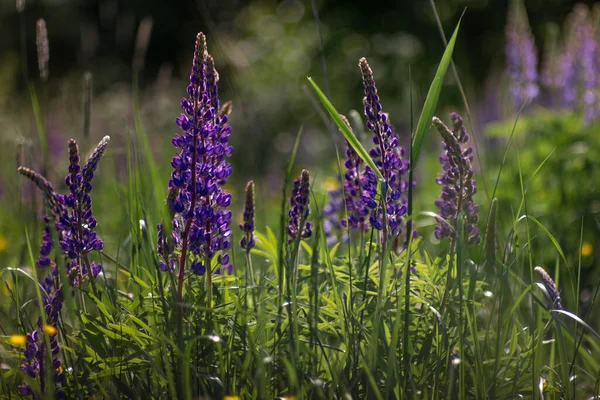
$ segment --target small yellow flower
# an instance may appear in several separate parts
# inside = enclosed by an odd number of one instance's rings
[[[593,254],[593,247],[591,243],[589,242],[584,242],[581,247],[581,252],[582,256],[587,257]]]
[[[54,326],[46,324],[47,325],[44,325],[43,329],[45,333],[51,336],[55,335],[57,333],[57,329]]]
[[[230,396],[224,396],[223,400],[241,400],[241,397],[240,396],[236,396],[232,395]]]
[[[9,338],[9,343],[15,346],[23,346],[26,344],[27,340],[25,335],[24,335],[14,334],[16,335],[11,335]]]
[[[0,252],[4,251],[8,246],[8,242],[6,238],[4,236],[0,236]]]

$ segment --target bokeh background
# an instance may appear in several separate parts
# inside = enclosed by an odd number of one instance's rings
[[[23,0],[21,13],[13,0],[0,1],[0,207],[0,263],[18,265],[27,261],[22,222],[35,223],[36,198],[32,187],[17,176],[16,165],[41,168],[41,150],[30,96],[29,81],[35,87],[48,140],[49,160],[48,177],[60,188],[66,166],[66,140],[76,137],[85,153],[106,134],[112,138],[94,193],[94,211],[100,221],[99,229],[109,249],[127,239],[116,234],[123,223],[119,185],[126,184],[128,140],[136,135],[135,104],[139,104],[139,121],[150,138],[154,157],[166,184],[170,171],[169,159],[174,155],[171,138],[177,130],[174,120],[180,114],[179,101],[184,95],[197,31],[205,32],[220,75],[220,100],[232,100],[233,174],[228,184],[238,210],[245,181],[253,178],[258,184],[259,225],[276,224],[278,214],[268,206],[277,203],[284,167],[301,126],[303,133],[296,164],[298,169],[309,168],[315,180],[314,189],[323,196],[336,185],[336,145],[343,155],[343,140],[328,124],[307,87],[306,77],[311,75],[341,112],[362,108],[362,84],[357,63],[360,57],[367,57],[373,68],[382,103],[403,140],[408,144],[411,116],[417,118],[444,47],[430,1],[255,0],[144,1],[140,0]],[[515,144],[524,152],[520,159],[514,150],[510,152],[497,195],[501,199],[502,233],[506,238],[521,198],[519,166],[529,187],[530,209],[561,244],[572,272],[580,264],[586,277],[579,301],[590,301],[597,277],[600,200],[597,185],[600,179],[598,146],[593,139],[594,125],[583,126],[576,114],[558,114],[541,109],[543,101],[525,108]],[[469,129],[477,141],[481,163],[477,163],[483,226],[489,200],[516,115],[511,104],[505,58],[505,28],[510,0],[447,0],[434,2],[447,37],[465,12],[453,58],[471,110]],[[525,0],[525,4],[540,59],[560,30],[576,2],[560,0]],[[440,143],[431,131],[418,173],[417,210],[431,211],[439,190],[434,181],[437,172]],[[37,19],[46,20],[50,46],[49,80],[40,81],[35,41]],[[449,71],[436,113],[444,118],[449,111],[466,112],[455,77]],[[90,138],[82,136],[84,74],[89,70],[94,75]],[[551,268],[563,262],[551,240],[540,229],[536,253],[546,255],[535,262]],[[422,219],[420,233],[431,241],[431,220]],[[554,151],[547,166],[535,175],[536,167]],[[42,227],[31,224],[33,238]],[[566,301],[577,302],[573,290]]]

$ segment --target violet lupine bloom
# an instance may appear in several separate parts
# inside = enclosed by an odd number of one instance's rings
[[[505,52],[506,56],[508,74],[511,82],[510,85],[511,96],[515,109],[519,109],[524,103],[530,103],[539,93],[537,66],[538,59],[535,43],[524,7],[520,6],[516,4],[510,8],[505,32],[506,36]]]
[[[552,309],[557,310],[561,310],[563,309],[559,292],[553,280],[548,274],[542,267],[537,266],[533,269],[538,275],[541,279],[544,286],[549,296],[552,303]]]
[[[69,140],[69,157],[70,161],[69,172],[65,178],[65,184],[70,188],[70,195],[59,195],[59,202],[65,206],[62,214],[56,222],[56,228],[60,232],[59,241],[62,251],[70,260],[67,264],[69,269],[68,274],[75,284],[81,284],[80,278],[88,274],[88,267],[95,278],[103,266],[94,262],[87,264],[87,254],[92,251],[101,251],[104,246],[103,242],[97,235],[95,231],[97,221],[92,212],[92,201],[89,193],[92,188],[91,181],[98,163],[104,152],[109,141],[108,135],[98,145],[82,169],[80,165],[79,151],[75,140]]]
[[[58,355],[60,349],[58,342],[57,327],[59,320],[59,313],[62,308],[62,304],[64,300],[62,289],[58,282],[58,274],[54,263],[52,273],[40,282],[44,311],[46,315],[46,325],[42,325],[42,318],[39,317],[34,330],[26,335],[27,341],[24,353],[24,359],[20,367],[22,371],[32,378],[39,380],[41,392],[44,393],[46,385],[45,379],[47,375],[44,369],[47,366],[46,361],[48,349],[45,335],[49,335],[49,340],[51,354],[53,374],[55,386],[54,398],[64,398],[64,393],[60,387],[60,383],[64,380],[64,375],[61,371],[61,362]],[[30,387],[26,384],[21,384],[18,389],[21,395],[32,395],[34,394]]]
[[[326,236],[328,245],[332,245],[338,242],[333,230],[340,231],[345,227],[347,227],[354,231],[365,231],[369,229],[369,222],[368,218],[370,211],[362,197],[363,195],[363,186],[367,184],[363,161],[349,143],[345,140],[346,146],[346,158],[344,165],[346,172],[344,173],[343,188],[336,189],[329,192],[330,201],[324,209],[323,214],[325,218],[324,225],[324,232]],[[343,120],[352,132],[351,125],[345,117],[341,116]],[[342,241],[344,242],[348,240],[347,234],[342,234]],[[342,215],[341,219],[338,214]]]
[[[374,133],[373,140],[374,146],[369,153],[385,180],[387,187],[384,191],[387,216],[387,223],[389,227],[389,235],[396,236],[401,233],[405,215],[407,211],[406,198],[404,194],[408,188],[408,181],[403,178],[409,167],[408,161],[403,160],[405,150],[399,143],[398,135],[394,131],[387,114],[383,113],[372,71],[366,59],[361,57],[359,64],[363,79],[365,97],[363,98],[364,112],[367,119],[366,127]],[[377,187],[377,175],[367,166],[365,170],[365,179],[362,184],[362,201],[371,211],[369,219],[370,225],[379,230],[384,229],[383,209],[376,199]]]
[[[444,151],[440,158],[444,173],[439,175],[436,182],[442,186],[442,193],[439,199],[434,202],[439,209],[439,215],[436,219],[439,225],[435,229],[435,238],[440,239],[448,237],[454,240],[456,236],[457,219],[459,212],[463,213],[465,218],[464,229],[470,244],[477,244],[481,241],[478,224],[478,206],[474,204],[473,196],[476,192],[476,183],[473,177],[474,173],[471,164],[473,159],[472,148],[463,149],[461,145],[467,144],[469,138],[461,117],[456,113],[451,113],[450,118],[453,124],[453,130],[448,129],[437,117],[433,117],[433,124],[441,134],[444,144]]]
[[[312,234],[312,223],[307,221],[307,219],[310,213],[309,204],[310,181],[309,172],[308,170],[303,170],[300,176],[294,180],[292,192],[290,198],[290,203],[291,207],[288,212],[288,243],[292,242],[297,238],[299,234],[302,239],[308,239]]]
[[[247,184],[245,194],[245,201],[243,213],[243,222],[239,225],[241,230],[245,233],[244,237],[240,240],[240,246],[247,251],[249,251],[255,246],[254,231],[255,203],[254,196],[254,182],[250,180]]]
[[[205,35],[199,32],[196,41],[192,69],[187,89],[188,97],[181,100],[181,106],[184,112],[175,121],[182,131],[172,139],[173,145],[180,150],[173,158],[171,163],[173,170],[169,184],[169,194],[167,202],[173,216],[172,225],[173,249],[165,254],[163,226],[159,226],[160,237],[159,244],[159,253],[163,255],[159,266],[164,270],[173,269],[179,257],[187,257],[187,249],[194,255],[190,270],[198,275],[204,274],[215,255],[219,254],[217,272],[224,270],[231,272],[232,267],[227,252],[231,247],[230,230],[231,213],[228,209],[232,197],[223,187],[232,170],[226,158],[232,155],[233,148],[228,143],[231,130],[227,116],[219,111],[218,86],[218,75],[214,67],[214,61],[207,51]]]
[[[50,223],[54,222],[58,235],[61,252],[67,259],[67,273],[71,279],[73,284],[81,284],[81,279],[90,272],[95,278],[101,270],[102,265],[94,262],[89,263],[86,255],[92,251],[99,251],[103,249],[103,242],[97,235],[95,231],[97,221],[92,212],[92,202],[90,194],[92,187],[91,182],[98,164],[110,140],[109,136],[105,136],[96,147],[82,169],[80,165],[79,151],[75,140],[71,139],[69,143],[69,171],[65,178],[65,183],[69,188],[70,193],[66,195],[56,193],[50,183],[41,175],[27,168],[19,167],[18,172],[30,179],[41,189],[45,196],[49,212],[44,218],[45,228],[37,266],[43,268],[51,265],[48,256],[52,248],[50,233]]]

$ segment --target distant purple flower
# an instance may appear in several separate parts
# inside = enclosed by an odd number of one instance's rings
[[[255,246],[254,231],[255,204],[254,195],[254,181],[249,181],[246,187],[245,196],[245,201],[243,213],[243,223],[240,224],[240,228],[245,234],[240,242],[240,246],[247,251],[249,251]]]
[[[228,144],[231,128],[228,122],[228,117],[219,111],[218,86],[218,77],[212,57],[208,54],[204,35],[200,32],[197,36],[190,80],[187,90],[188,97],[181,100],[182,113],[175,121],[182,131],[172,139],[172,143],[180,152],[170,161],[173,169],[169,183],[168,205],[173,215],[172,219],[174,248],[160,260],[161,268],[167,270],[167,263],[171,266],[174,258],[183,257],[181,265],[185,264],[188,249],[193,256],[191,271],[199,275],[204,273],[215,255],[219,254],[217,271],[231,271],[232,266],[226,253],[231,247],[230,229],[231,213],[228,209],[232,197],[223,187],[232,171],[231,166],[225,159],[232,155],[233,148]]]
[[[540,277],[545,288],[549,296],[552,303],[552,309],[558,310],[562,310],[563,308],[561,303],[561,299],[557,288],[553,280],[548,274],[542,267],[537,266],[533,269]]]
[[[473,159],[472,148],[463,149],[461,145],[467,144],[469,138],[461,117],[455,113],[451,113],[450,117],[453,123],[453,130],[448,129],[437,117],[433,117],[433,124],[441,134],[444,144],[444,151],[440,159],[444,171],[435,181],[442,186],[442,193],[440,198],[434,202],[439,209],[440,217],[436,218],[439,225],[435,229],[435,235],[438,240],[444,237],[456,238],[457,219],[459,212],[463,212],[465,218],[464,227],[469,243],[476,244],[481,241],[478,225],[478,206],[474,204],[473,196],[476,192],[476,183],[473,177],[473,171],[471,163]]]
[[[310,213],[309,205],[310,179],[308,170],[303,170],[300,176],[294,180],[293,188],[290,198],[290,205],[291,207],[288,212],[288,243],[290,243],[296,239],[299,234],[302,239],[308,239],[312,234],[312,223],[307,221],[307,219]]]
[[[373,132],[373,142],[374,146],[369,153],[385,180],[387,186],[384,191],[389,235],[396,236],[401,233],[405,215],[407,211],[407,201],[405,193],[408,188],[408,183],[404,176],[409,167],[408,161],[403,160],[406,151],[399,144],[399,137],[394,131],[387,114],[383,113],[372,71],[366,59],[361,57],[359,64],[362,73],[365,95],[363,99],[364,113],[367,118],[367,128]],[[365,170],[365,181],[361,182],[363,191],[362,198],[362,203],[371,210],[369,221],[371,226],[379,230],[383,230],[383,208],[376,199],[377,187],[377,175],[367,166]]]
[[[510,88],[512,100],[515,109],[519,109],[524,102],[529,103],[538,95],[539,91],[537,69],[537,51],[534,40],[524,7],[518,6],[510,7],[506,31],[506,44],[505,49],[508,73],[510,80]]]

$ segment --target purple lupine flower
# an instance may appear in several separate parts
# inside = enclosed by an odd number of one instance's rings
[[[576,5],[567,22],[567,32],[564,39],[562,51],[557,61],[556,74],[551,87],[559,92],[562,107],[575,107],[582,110],[586,124],[598,117],[600,113],[600,99],[597,94],[600,89],[600,79],[598,75],[600,68],[600,44],[596,36],[596,31],[588,7],[582,4]]]
[[[450,118],[453,123],[453,130],[448,129],[437,117],[433,117],[433,124],[441,134],[444,144],[444,151],[440,158],[444,173],[439,175],[436,182],[442,186],[442,193],[439,199],[434,202],[439,209],[439,215],[436,219],[439,225],[435,229],[435,235],[438,240],[444,237],[456,238],[455,230],[456,230],[458,213],[462,211],[465,218],[464,227],[469,243],[476,244],[481,241],[478,225],[478,206],[474,204],[473,196],[476,192],[476,183],[473,177],[474,173],[471,165],[473,158],[472,148],[463,149],[461,145],[467,144],[469,138],[461,117],[456,113],[451,113]]]
[[[69,140],[69,169],[64,181],[69,188],[69,194],[64,195],[56,193],[50,183],[38,173],[23,167],[19,167],[18,171],[38,185],[43,192],[50,212],[44,217],[45,226],[40,255],[37,265],[43,267],[50,265],[48,256],[52,248],[50,232],[50,225],[53,221],[58,233],[58,240],[62,254],[67,258],[67,272],[71,279],[73,284],[81,284],[81,279],[90,272],[94,278],[101,271],[102,265],[94,262],[88,263],[87,254],[92,251],[99,251],[103,249],[103,242],[97,235],[95,231],[97,221],[92,212],[92,202],[90,194],[94,172],[110,140],[106,135],[99,143],[82,169],[80,165],[79,149],[74,139]]]
[[[182,99],[181,106],[184,112],[175,120],[182,132],[172,139],[173,145],[180,150],[173,158],[171,162],[173,169],[169,183],[168,205],[173,217],[172,221],[174,245],[172,251],[161,259],[161,269],[167,269],[179,253],[181,267],[185,264],[188,249],[194,257],[191,267],[193,272],[200,275],[205,272],[214,256],[219,254],[217,271],[232,271],[226,251],[231,248],[230,230],[231,213],[228,209],[232,197],[223,187],[232,170],[230,165],[225,159],[232,155],[233,148],[228,143],[231,130],[227,115],[222,115],[219,111],[218,88],[218,75],[214,67],[214,61],[207,51],[205,35],[200,32],[197,36],[190,80],[187,91],[189,97]]]
[[[364,112],[367,119],[366,127],[373,132],[373,142],[374,146],[369,153],[385,180],[386,187],[383,191],[385,195],[385,203],[390,236],[396,236],[401,233],[405,215],[407,211],[407,201],[405,193],[408,188],[408,183],[404,176],[409,167],[408,161],[403,159],[405,152],[404,148],[399,145],[399,137],[394,131],[387,114],[383,113],[372,71],[366,59],[361,57],[359,64],[363,79],[365,97],[363,98]],[[362,204],[372,210],[369,219],[370,225],[379,230],[384,229],[383,212],[382,205],[376,201],[377,185],[377,178],[374,172],[367,166],[365,170],[365,179],[362,183]]]
[[[62,251],[69,259],[67,265],[69,269],[68,274],[75,284],[81,284],[82,277],[88,274],[88,267],[94,278],[101,269],[101,264],[88,264],[86,260],[87,254],[92,251],[101,251],[104,246],[103,242],[97,235],[95,231],[97,221],[92,212],[92,201],[89,193],[92,189],[91,182],[93,178],[93,173],[97,166],[97,162],[101,158],[108,143],[110,137],[105,137],[96,148],[82,170],[80,164],[79,150],[76,141],[72,139],[69,142],[69,157],[70,161],[69,172],[65,178],[65,183],[69,188],[70,194],[59,196],[59,202],[66,206],[56,222],[56,227],[59,232],[59,241]]]
[[[245,233],[244,237],[240,240],[240,246],[247,251],[249,251],[255,246],[254,231],[255,203],[254,196],[254,181],[249,181],[246,186],[245,195],[245,200],[243,214],[243,222],[239,225],[241,230]]]
[[[533,269],[538,275],[541,279],[544,286],[549,296],[552,303],[552,309],[559,310],[563,309],[559,292],[553,280],[548,274],[542,267],[537,266]]]
[[[340,232],[344,226],[356,231],[365,231],[369,229],[369,216],[370,210],[363,198],[363,186],[368,184],[366,175],[364,169],[364,162],[358,155],[351,145],[346,141],[346,158],[344,165],[346,172],[344,173],[343,188],[336,189],[329,192],[330,201],[324,209],[323,214],[325,218],[324,223],[324,231],[328,245],[332,245],[337,242],[337,238],[334,233],[334,230]],[[351,125],[343,114],[341,117],[351,131],[352,131]],[[347,234],[343,234],[341,239],[343,243],[348,240]]]
[[[292,192],[290,198],[290,205],[291,207],[288,212],[288,243],[292,242],[297,238],[299,234],[302,239],[308,239],[312,234],[312,223],[307,221],[307,219],[310,213],[309,204],[310,181],[309,170],[303,170],[300,176],[294,180]]]
[[[61,361],[58,356],[60,348],[58,343],[57,326],[59,322],[59,315],[64,299],[62,292],[62,287],[59,283],[59,279],[55,263],[53,264],[52,272],[45,279],[41,281],[43,307],[46,315],[46,325],[42,325],[42,317],[38,318],[35,329],[26,335],[27,341],[23,354],[24,358],[21,364],[20,369],[30,377],[39,380],[41,392],[44,392],[46,383],[45,380],[47,375],[44,369],[46,365],[46,359],[48,350],[45,335],[50,335],[48,340],[50,345],[51,359],[55,387],[54,398],[64,398],[64,393],[61,388],[60,385],[64,378],[61,367]],[[27,384],[21,384],[18,389],[22,395],[33,395],[33,392]]]
[[[537,71],[537,51],[533,35],[532,35],[525,9],[515,2],[513,7],[510,8],[506,28],[506,42],[505,49],[508,73],[510,80],[510,88],[512,100],[515,109],[519,109],[524,102],[529,103],[538,95],[539,91]]]

